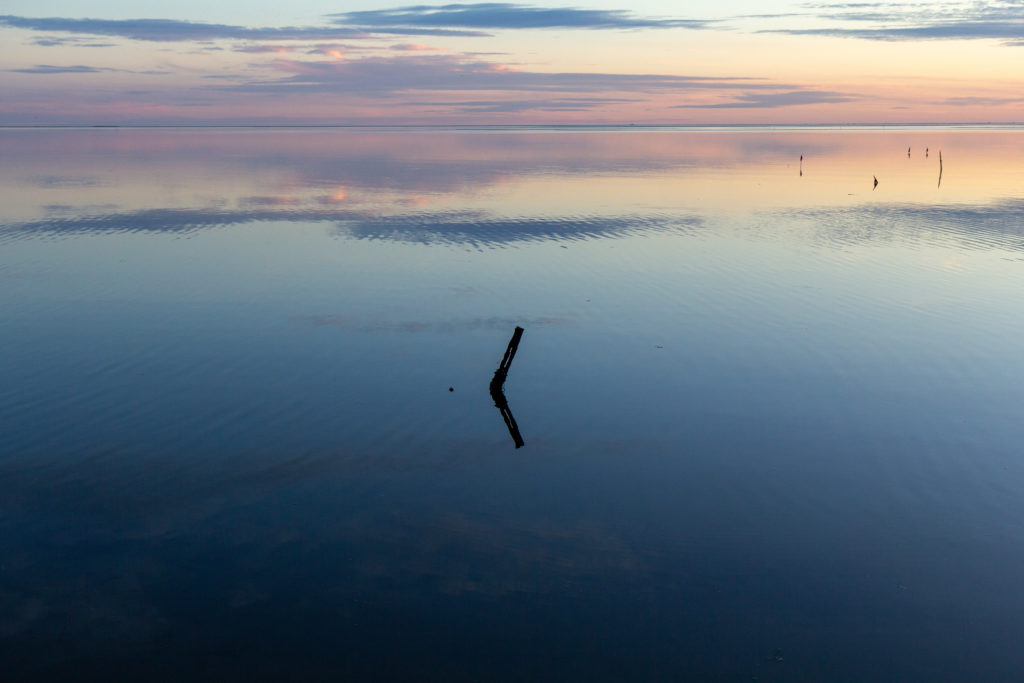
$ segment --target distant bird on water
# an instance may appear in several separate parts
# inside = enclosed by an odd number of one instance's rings
[[[878,182],[878,180],[876,176],[873,176],[874,181],[873,185],[873,189],[877,188]]]

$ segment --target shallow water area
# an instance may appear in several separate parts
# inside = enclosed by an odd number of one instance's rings
[[[11,680],[66,679],[80,674],[151,679],[648,680],[1011,680],[1024,668],[1016,638],[1024,615],[1024,464],[1021,453],[1024,394],[1024,129],[906,127],[897,129],[0,129],[0,416],[0,657]],[[503,390],[525,445],[518,449],[487,387],[516,325],[526,329]]]

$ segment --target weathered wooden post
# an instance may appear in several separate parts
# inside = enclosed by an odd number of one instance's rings
[[[508,344],[502,360],[491,381],[490,387],[492,394],[496,389],[501,392],[501,388],[507,378],[507,374],[520,342],[524,329],[516,325],[513,335]]]
[[[490,394],[501,414],[517,449],[525,444],[510,410],[507,400],[503,392],[503,385],[506,380],[510,366],[516,352],[524,330],[520,327],[516,326],[500,364],[491,381],[489,387]]]

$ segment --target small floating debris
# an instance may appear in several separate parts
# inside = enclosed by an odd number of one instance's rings
[[[873,176],[873,189],[878,187],[879,182],[876,176]]]

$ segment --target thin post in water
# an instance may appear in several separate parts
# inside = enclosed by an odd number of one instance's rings
[[[490,394],[504,421],[517,449],[525,445],[503,391],[503,386],[523,333],[523,328],[516,326],[500,364],[491,381],[489,388]]]
[[[507,374],[520,342],[524,329],[517,325],[507,347],[502,360],[491,381],[491,391],[493,392],[496,386],[499,391],[507,378]]]

